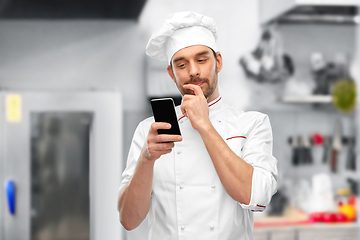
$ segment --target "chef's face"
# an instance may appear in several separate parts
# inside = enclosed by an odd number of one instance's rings
[[[167,69],[169,74],[177,86],[182,95],[195,93],[191,90],[185,89],[183,86],[187,84],[194,84],[200,86],[205,96],[209,102],[215,99],[219,94],[217,82],[218,80],[218,74],[222,67],[222,56],[218,51],[215,55],[211,49],[203,45],[196,45],[181,49],[172,56],[171,63]]]

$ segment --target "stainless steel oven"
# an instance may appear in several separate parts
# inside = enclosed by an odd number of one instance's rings
[[[87,240],[122,239],[123,234],[118,219],[117,206],[117,193],[123,167],[122,160],[122,106],[120,93],[115,91],[62,92],[1,91],[0,99],[0,180],[3,184],[0,193],[0,240]]]

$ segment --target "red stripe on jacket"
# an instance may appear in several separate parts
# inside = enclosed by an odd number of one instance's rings
[[[244,136],[235,136],[233,137],[228,138],[225,140],[229,140],[235,138],[242,138],[246,139],[246,137]]]

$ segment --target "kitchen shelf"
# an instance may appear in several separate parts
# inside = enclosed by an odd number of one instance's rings
[[[291,23],[294,22],[299,23],[316,22],[327,23],[331,23],[358,24],[359,22],[358,14],[356,13],[349,14],[349,12],[342,13],[337,10],[336,12],[326,10],[329,8],[345,8],[350,9],[352,8],[357,9],[359,6],[359,0],[260,0],[260,20],[261,24],[266,24],[276,19],[280,18],[283,22],[287,22]],[[293,15],[299,9],[306,9],[306,15]],[[324,10],[320,12],[311,11],[312,8],[321,8]],[[337,13],[341,15],[332,15]]]
[[[282,16],[277,20],[282,23],[324,23],[345,24],[359,24],[360,22],[360,17],[358,16],[353,16],[333,15],[317,15],[297,14],[289,14],[291,15],[286,15]]]
[[[283,102],[288,103],[332,103],[332,96],[330,95],[311,95],[307,96],[284,96],[282,99]]]
[[[294,2],[298,5],[318,5],[335,6],[358,6],[359,4],[358,0],[297,0]]]

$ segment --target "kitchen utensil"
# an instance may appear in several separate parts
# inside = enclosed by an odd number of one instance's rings
[[[329,153],[331,150],[331,141],[329,137],[324,137],[323,152],[323,157],[322,161],[323,163],[327,163],[329,159]]]
[[[304,135],[302,136],[303,152],[303,163],[307,164],[311,164],[313,163],[313,159],[312,155],[310,139],[308,135]]]
[[[316,132],[317,133],[314,133],[311,137],[311,141],[312,141],[314,145],[322,145],[324,142],[324,138],[321,134]]]
[[[349,138],[348,146],[348,150],[346,164],[346,169],[355,171],[356,169],[356,161],[355,144],[355,138]]]
[[[283,49],[282,40],[279,32],[275,28],[274,26],[268,26],[263,32],[260,40],[257,47],[254,51],[244,55],[240,60],[240,64],[243,68],[247,76],[260,82],[275,82],[285,80],[289,78],[293,74],[295,70],[294,65],[292,59],[289,55],[283,53]]]
[[[299,164],[302,165],[306,163],[306,154],[305,152],[306,150],[304,146],[303,138],[302,136],[298,136],[298,150]]]
[[[330,161],[332,173],[333,172],[337,172],[338,159],[338,153],[341,151],[342,147],[341,123],[339,119],[335,124],[334,128],[334,132],[332,144],[331,159],[331,163]]]
[[[298,137],[294,135],[294,136],[291,137],[292,153],[292,164],[295,166],[299,165],[299,152]]]
[[[315,82],[315,89],[313,90],[313,94],[320,94],[324,95],[329,94],[329,88],[330,90],[329,83],[327,73],[327,65],[324,57],[322,53],[317,52],[315,52],[311,54],[310,61],[313,75]]]

